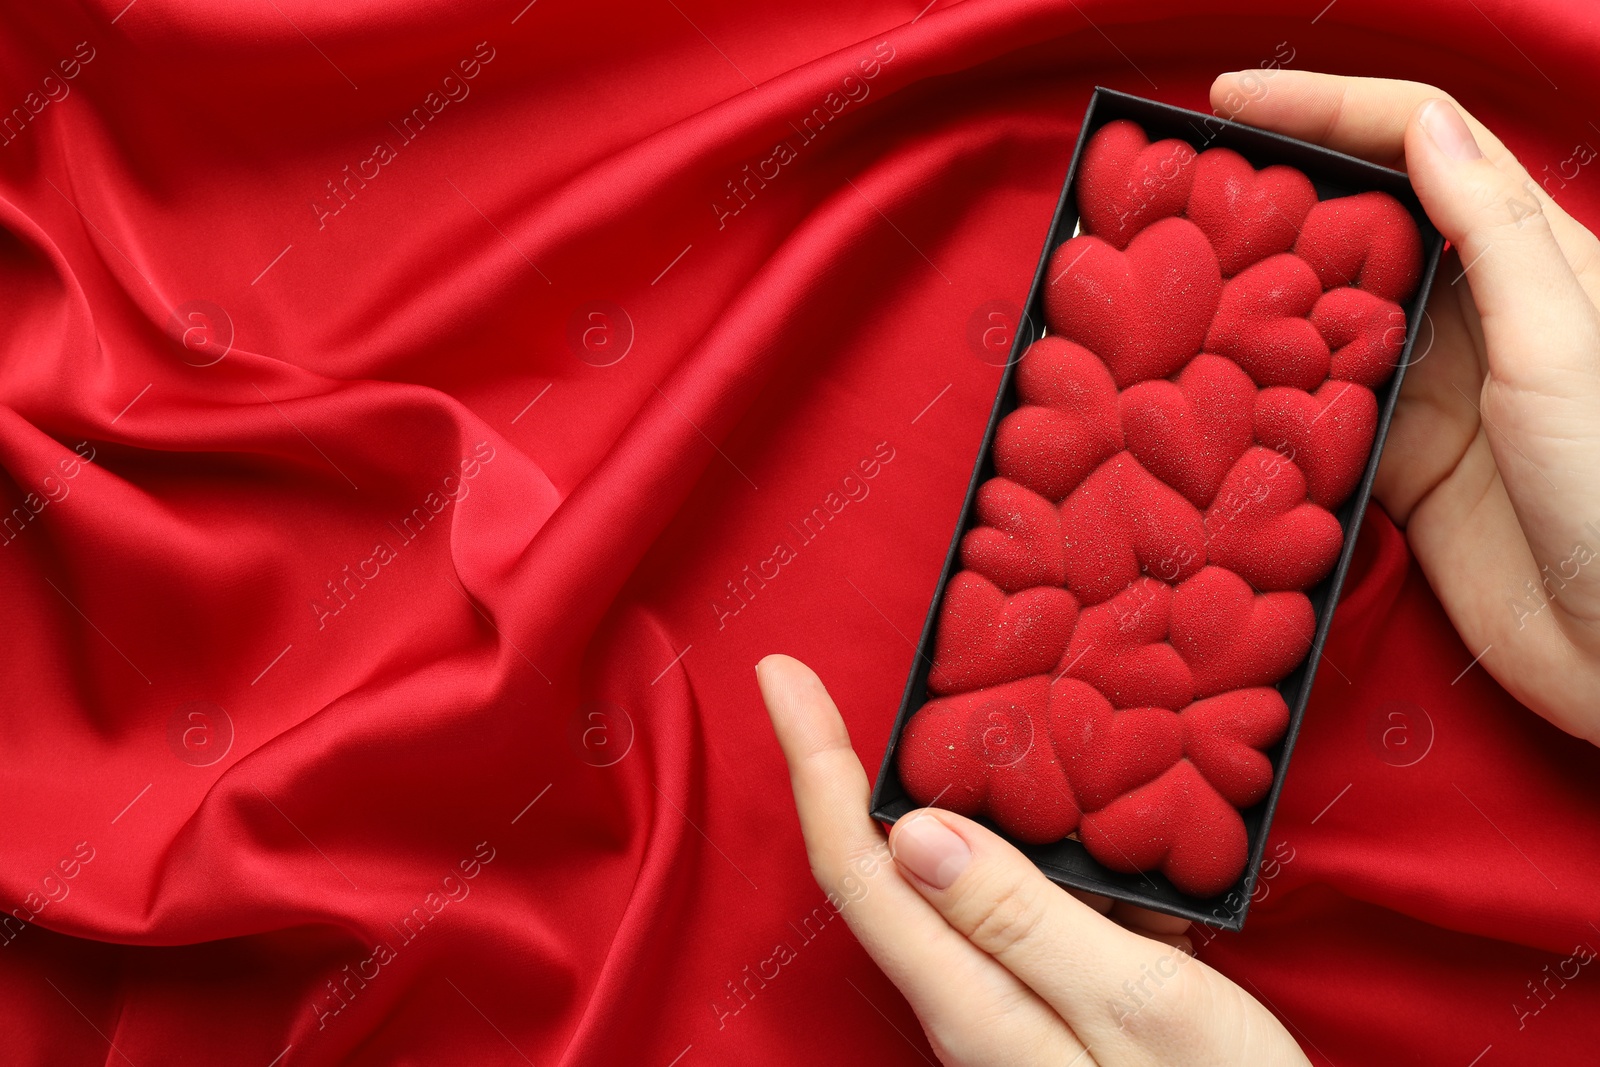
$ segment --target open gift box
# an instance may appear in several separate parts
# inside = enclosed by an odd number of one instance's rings
[[[1226,929],[1240,929],[1255,891],[1270,824],[1443,244],[1401,172],[1226,120],[1097,87],[1090,102],[872,795],[872,816],[889,823],[926,804],[976,817],[1017,844],[1053,881]]]

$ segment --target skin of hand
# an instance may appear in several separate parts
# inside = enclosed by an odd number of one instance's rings
[[[1437,88],[1415,83],[1276,70],[1221,75],[1212,86],[1211,101],[1218,114],[1407,171],[1426,212],[1454,248],[1442,261],[1406,376],[1373,493],[1406,535],[1414,555],[1468,650],[1515,699],[1570,733],[1600,744],[1600,311],[1600,241],[1552,200],[1497,137]]]
[[[920,809],[897,821],[887,839],[869,813],[869,783],[833,701],[813,671],[787,656],[767,656],[757,667],[758,683],[787,763],[812,874],[870,955],[910,1002],[940,1060],[951,1067],[1078,1067],[1180,1064],[1224,1066],[1309,1063],[1279,1021],[1243,989],[1191,955],[1186,921],[1100,898],[1063,892],[1010,844],[971,820],[939,809]]]

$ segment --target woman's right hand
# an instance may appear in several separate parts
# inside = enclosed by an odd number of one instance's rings
[[[1408,171],[1424,210],[1454,248],[1442,261],[1428,305],[1429,318],[1413,354],[1373,491],[1405,535],[1419,563],[1471,655],[1516,699],[1570,733],[1600,744],[1600,310],[1600,242],[1547,195],[1499,139],[1436,88],[1415,83],[1278,70],[1223,74],[1211,87],[1212,106],[1225,116]]]

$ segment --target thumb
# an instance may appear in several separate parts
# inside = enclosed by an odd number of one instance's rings
[[[1127,931],[1052,883],[1017,849],[979,824],[949,812],[931,808],[913,812],[894,825],[889,844],[905,880],[924,896],[954,929],[1000,963],[1053,1007],[1099,1064],[1153,1063],[1309,1064],[1287,1031],[1250,995],[1180,948]]]
[[[1456,245],[1464,270],[1452,284],[1470,286],[1470,300],[1461,300],[1470,327],[1475,306],[1488,373],[1485,383],[1457,383],[1458,402],[1474,406],[1531,559],[1516,561],[1516,580],[1573,557],[1573,546],[1590,537],[1579,525],[1593,517],[1577,510],[1600,495],[1600,318],[1551,228],[1525,170],[1509,153],[1495,162],[1483,157],[1470,129],[1452,103],[1435,98],[1419,104],[1406,129],[1406,166],[1421,202],[1442,233]],[[1579,619],[1586,634],[1600,617],[1600,581],[1591,573],[1562,575],[1552,619]],[[1499,593],[1485,583],[1476,598],[1486,619],[1502,611]],[[1507,649],[1517,638],[1499,615]],[[1461,537],[1457,520],[1446,537]]]
[[[1141,936],[1121,927],[1048,880],[1037,867],[1009,843],[976,822],[946,811],[929,807],[900,818],[891,831],[890,849],[901,872],[957,932],[994,958],[1052,1006],[1104,1063],[1105,1049],[1130,1046],[1172,1018],[1188,998],[1179,992],[1187,972],[1204,967],[1180,948]],[[1125,1025],[1135,1015],[1141,1026]]]
[[[1463,116],[1451,102],[1436,97],[1418,105],[1405,133],[1406,168],[1423,207],[1443,235],[1456,246],[1464,271],[1456,278],[1440,278],[1444,284],[1468,284],[1478,312],[1491,375],[1505,385],[1551,398],[1569,398],[1591,404],[1600,394],[1600,330],[1594,308],[1555,237],[1529,174],[1508,154],[1497,164],[1485,157]]]

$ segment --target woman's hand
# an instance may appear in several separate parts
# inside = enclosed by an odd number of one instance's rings
[[[945,1064],[1071,1067],[1148,1064],[1287,1065],[1308,1063],[1283,1026],[1249,994],[1190,954],[1186,921],[1099,898],[1079,899],[1056,886],[1010,844],[967,818],[933,808],[915,812],[897,822],[887,840],[869,813],[869,786],[838,712],[815,673],[791,657],[769,656],[756,667],[761,691],[786,759],[813,875],[864,946],[914,1008],[936,1053]]]
[[[1442,262],[1428,306],[1429,317],[1411,358],[1374,492],[1406,534],[1412,550],[1468,650],[1518,700],[1566,731],[1600,744],[1600,312],[1600,242],[1555,203],[1496,137],[1436,88],[1414,83],[1279,70],[1222,75],[1210,92],[1219,114],[1408,171],[1422,205],[1455,250]]]

